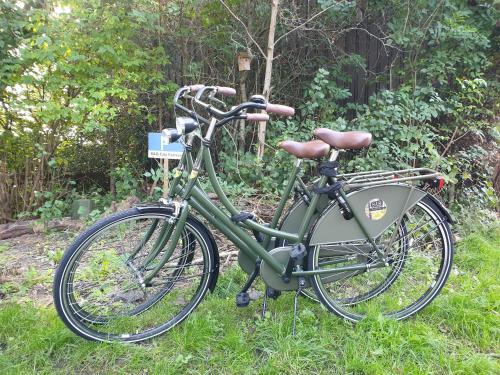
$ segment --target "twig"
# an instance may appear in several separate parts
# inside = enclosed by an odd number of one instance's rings
[[[275,46],[281,39],[282,39],[291,33],[301,28],[309,22],[311,22],[311,21],[335,6],[340,5],[338,4],[340,3],[336,2],[335,3],[331,5],[319,12],[314,15],[302,23],[291,30],[280,36],[274,43]]]
[[[407,9],[407,13],[404,26],[403,30],[403,34],[405,34],[407,25],[408,23],[410,11],[410,1],[408,1],[407,6],[408,4]]]
[[[220,2],[228,11],[243,27],[245,31],[250,39],[256,46],[264,58],[266,59],[266,55],[260,46],[255,40],[252,36],[250,32],[245,24],[230,8],[223,0],[219,0]]]
[[[445,147],[444,151],[442,152],[437,161],[435,165],[436,167],[439,162],[445,155],[449,150],[452,145],[465,136],[470,132],[468,131],[467,131],[463,134],[457,138],[455,138],[456,135],[458,131],[458,127],[456,127],[450,139],[450,140]]]

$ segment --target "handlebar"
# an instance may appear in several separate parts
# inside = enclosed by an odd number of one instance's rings
[[[190,99],[203,108],[213,116],[219,119],[217,126],[221,126],[235,119],[244,119],[248,121],[260,122],[269,120],[269,114],[275,114],[281,116],[293,116],[295,112],[294,108],[278,104],[266,103],[264,99],[246,102],[242,103],[228,111],[223,111],[206,102],[200,100],[207,92],[212,101],[223,103],[218,100],[213,100],[213,95],[218,94],[229,96],[236,95],[236,90],[230,87],[212,86],[207,86],[200,84],[185,86],[179,89],[174,96],[174,105],[176,109],[180,109],[194,119],[205,124],[210,124],[209,120],[199,115],[195,110],[191,110],[180,103],[179,100],[183,97]],[[270,113],[245,113],[246,109],[262,110]]]
[[[206,86],[202,84],[196,84],[188,86],[190,91],[190,92],[195,93],[204,87]]]
[[[236,91],[234,88],[228,87],[219,87],[218,85],[217,89],[217,93],[218,93],[225,96],[234,96],[236,95]]]
[[[282,116],[294,116],[295,110],[291,107],[276,104],[257,102],[253,102],[253,101],[242,103],[229,111],[224,112],[202,101],[201,98],[206,91],[211,91],[220,90],[220,87],[212,86],[206,86],[198,90],[194,98],[195,103],[199,105],[208,111],[212,115],[219,118],[224,119],[240,115],[243,110],[248,109],[257,109]],[[223,88],[229,90],[235,90],[230,88]],[[268,121],[263,119],[262,121]]]
[[[212,90],[216,93],[220,94],[224,96],[234,96],[236,95],[236,91],[234,88],[221,86],[208,86],[207,88],[211,89]],[[190,92],[195,93],[195,94],[205,87],[207,86],[200,84],[195,84],[197,85],[193,85],[189,86]]]
[[[283,105],[268,103],[267,102],[266,108],[266,112],[276,114],[281,116],[288,117],[293,116],[295,113],[295,109],[291,107]]]
[[[249,121],[261,122],[262,121],[269,121],[269,115],[265,113],[247,113],[246,116],[246,120]]]
[[[173,103],[174,101],[174,108],[182,111],[186,113],[190,117],[204,124],[209,124],[209,120],[208,120],[203,117],[199,115],[194,111],[190,109],[179,103],[179,99],[187,94],[187,93],[192,92],[194,93],[206,86],[199,84],[195,84],[197,85],[184,86],[177,90],[174,96]]]

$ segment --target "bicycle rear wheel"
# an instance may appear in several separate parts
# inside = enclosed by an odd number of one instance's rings
[[[148,339],[167,331],[186,318],[200,302],[216,277],[218,266],[218,261],[214,244],[207,229],[199,221],[189,217],[174,251],[161,269],[149,283],[143,280],[160,261],[169,242],[167,226],[176,226],[174,219],[171,224],[172,212],[167,208],[150,208],[143,210],[133,208],[105,219],[95,224],[79,237],[66,252],[56,272],[54,283],[54,299],[56,308],[64,323],[77,334],[87,339],[102,341],[121,341],[134,342]]]
[[[388,266],[370,268],[366,271],[353,271],[334,274],[330,277],[316,275],[309,279],[320,301],[332,312],[351,321],[359,321],[370,315],[381,315],[399,320],[407,318],[421,310],[435,298],[447,280],[451,267],[453,255],[453,247],[449,225],[438,207],[428,198],[424,198],[405,214],[402,221],[405,227],[403,233],[400,228],[397,233],[393,235],[395,228],[391,227],[376,241],[387,246],[385,250],[389,257]],[[310,251],[308,258],[309,269],[332,269],[336,267],[362,263],[370,264],[372,257],[367,252],[364,261],[360,261],[360,249],[364,244],[357,243],[349,244],[341,244],[346,253],[351,253],[350,259],[343,262],[325,261],[325,245],[317,246]],[[329,246],[340,246],[340,244],[330,244]]]
[[[404,220],[399,223],[398,232],[399,241],[395,245],[394,254],[398,256],[394,260],[390,267],[387,268],[385,274],[381,274],[380,278],[371,284],[371,288],[367,288],[363,290],[353,290],[351,295],[344,295],[342,302],[348,304],[352,304],[367,300],[378,295],[388,288],[396,279],[399,275],[404,264],[404,255],[408,248],[408,242],[406,239],[407,228]],[[358,251],[360,246],[372,246],[368,243],[362,244],[349,243],[345,244],[329,246],[322,246],[320,250],[318,263],[321,265],[327,262],[341,264],[346,257],[355,258],[358,263],[362,262],[366,262],[368,257],[362,252]],[[319,303],[320,301],[313,287],[311,286],[300,291],[302,295]],[[331,276],[322,276],[322,283],[329,283],[340,275],[333,275]],[[280,241],[277,246],[284,246],[286,243],[285,239]],[[363,271],[350,271],[351,277]],[[376,241],[382,242],[387,235],[387,233]],[[292,211],[298,205],[303,203],[298,202],[289,210]],[[345,272],[343,276],[347,276]]]

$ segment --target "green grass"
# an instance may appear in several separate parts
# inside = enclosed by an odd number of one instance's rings
[[[499,353],[499,337],[500,319],[498,313],[500,294],[498,261],[500,257],[500,228],[485,233],[472,235],[463,240],[457,248],[455,265],[446,288],[433,303],[413,319],[402,322],[374,319],[353,326],[332,315],[311,301],[301,300],[297,337],[291,337],[293,296],[290,292],[269,303],[269,316],[263,320],[259,318],[261,301],[253,301],[247,309],[236,309],[233,299],[244,279],[240,271],[232,269],[220,279],[216,289],[184,323],[159,338],[140,345],[104,344],[89,342],[79,338],[66,329],[52,308],[39,308],[32,304],[0,304],[0,374],[33,373],[51,374],[58,373],[106,374],[111,373],[153,373],[164,374],[197,373],[334,374],[500,374]]]

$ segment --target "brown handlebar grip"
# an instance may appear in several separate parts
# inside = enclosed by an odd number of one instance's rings
[[[248,121],[256,121],[254,122],[268,121],[269,119],[269,115],[265,113],[248,113],[246,119]]]
[[[217,87],[217,93],[218,93],[225,96],[234,96],[236,95],[236,91],[234,88],[228,87]]]
[[[266,111],[269,113],[277,114],[278,115],[287,117],[292,116],[295,114],[295,109],[291,107],[283,105],[275,104],[268,103],[266,107]]]
[[[206,86],[202,84],[196,84],[194,85],[190,85],[189,88],[192,93],[195,93],[204,87]]]

